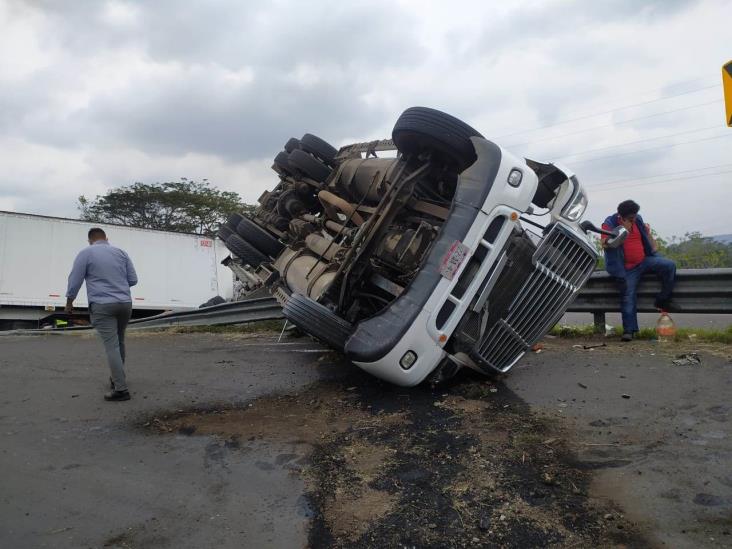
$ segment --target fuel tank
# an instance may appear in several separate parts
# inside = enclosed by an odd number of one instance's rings
[[[376,204],[389,188],[392,174],[398,169],[402,161],[396,158],[370,158],[366,159],[351,159],[343,162],[338,183],[350,193],[355,200],[365,199],[365,203]]]

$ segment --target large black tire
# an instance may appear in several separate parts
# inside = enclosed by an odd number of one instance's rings
[[[327,164],[332,165],[338,151],[331,145],[322,139],[314,135],[307,133],[302,136],[300,143],[301,148],[317,157]]]
[[[219,239],[225,242],[232,234],[236,234],[231,228],[226,225],[221,225],[218,231],[217,230],[217,235]]]
[[[289,165],[295,170],[317,182],[323,182],[327,179],[331,172],[331,168],[319,160],[302,150],[296,149],[288,156]]]
[[[249,219],[244,217],[237,227],[237,232],[243,239],[251,244],[260,251],[271,257],[277,257],[284,247],[284,245],[271,235],[264,229]]]
[[[254,268],[258,267],[262,263],[266,261],[268,258],[253,246],[244,240],[237,234],[232,234],[226,241],[226,246],[231,252],[242,260],[242,262]]]
[[[341,318],[324,306],[309,298],[299,294],[292,294],[287,301],[283,309],[283,314],[287,320],[294,324],[299,328],[317,338],[330,347],[342,352],[348,339],[353,331],[353,325]]]
[[[235,234],[237,227],[243,218],[243,214],[235,213],[230,215],[225,225]]]
[[[292,151],[300,148],[300,140],[297,139],[293,137],[286,142],[284,149],[288,154],[292,152]]]
[[[404,111],[396,122],[392,132],[392,139],[400,152],[410,154],[416,154],[424,152],[431,152],[441,159],[458,167],[460,172],[476,161],[476,155],[470,137],[483,137],[478,131],[456,118],[440,111],[424,107],[413,107]]]
[[[292,173],[291,167],[289,163],[289,153],[285,151],[280,151],[276,156],[273,161],[275,165],[288,174]]]

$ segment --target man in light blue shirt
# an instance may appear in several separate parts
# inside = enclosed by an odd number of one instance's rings
[[[109,244],[105,232],[100,228],[91,228],[88,233],[89,247],[81,251],[76,257],[68,281],[66,311],[70,315],[73,311],[73,302],[85,280],[91,321],[103,341],[111,374],[110,381],[112,390],[103,397],[108,401],[121,401],[130,399],[124,370],[125,354],[124,335],[132,310],[132,302],[130,290],[138,281],[133,264],[126,252]]]

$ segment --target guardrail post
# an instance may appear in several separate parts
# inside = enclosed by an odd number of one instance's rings
[[[598,334],[605,334],[606,319],[606,315],[604,311],[593,311],[594,325],[594,332]]]

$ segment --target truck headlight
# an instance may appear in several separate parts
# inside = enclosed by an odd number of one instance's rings
[[[588,202],[587,197],[580,183],[573,176],[570,180],[574,184],[575,188],[571,199],[567,203],[561,213],[562,217],[574,222],[578,221],[584,213],[587,207]]]

